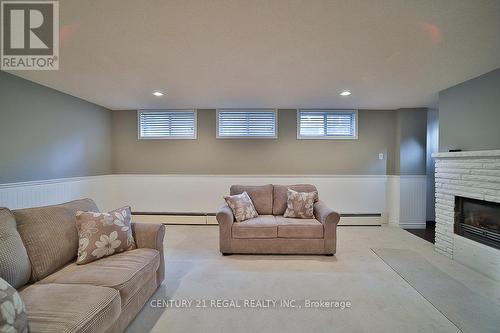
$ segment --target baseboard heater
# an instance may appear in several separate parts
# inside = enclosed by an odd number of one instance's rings
[[[133,220],[134,222],[170,224],[191,225],[218,225],[215,214],[216,213],[193,212],[132,212]],[[364,214],[341,214],[341,218],[338,226],[380,226],[383,222],[382,214],[379,213],[369,214],[362,213]]]

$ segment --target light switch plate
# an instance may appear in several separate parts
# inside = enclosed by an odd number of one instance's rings
[[[385,159],[384,158],[384,153],[379,153],[378,155],[378,159],[381,160]]]

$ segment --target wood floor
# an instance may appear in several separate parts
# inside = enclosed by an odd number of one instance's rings
[[[435,222],[428,222],[427,225],[426,229],[404,229],[407,231],[417,236],[434,244],[435,242]]]

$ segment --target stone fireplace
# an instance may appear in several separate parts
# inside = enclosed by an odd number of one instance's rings
[[[443,254],[496,279],[500,279],[500,226],[499,222],[500,204],[500,150],[490,150],[488,151],[448,152],[432,154],[436,161],[435,185],[436,195],[435,211],[436,215],[436,233],[435,250]]]

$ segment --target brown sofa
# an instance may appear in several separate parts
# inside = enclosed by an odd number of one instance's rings
[[[164,279],[164,260],[163,241],[165,230],[164,225],[148,224],[131,224],[138,249],[117,254],[83,265],[75,265],[78,243],[76,224],[76,211],[98,211],[95,203],[88,198],[59,205],[10,211],[0,207],[0,276],[16,288],[25,304],[30,332],[122,332],[134,318]]]
[[[292,189],[299,192],[309,192],[316,191],[316,187],[308,184],[298,185],[270,185],[256,186],[233,185],[230,189],[230,195],[236,195],[246,191],[252,200],[259,216],[242,222],[235,222],[233,214],[229,206],[225,205],[221,207],[216,216],[219,225],[220,243],[220,250],[222,254],[317,254],[333,255],[336,251],[336,228],[340,218],[339,214],[331,209],[324,202],[319,201],[314,204],[314,219],[283,218],[287,205],[287,189]]]

